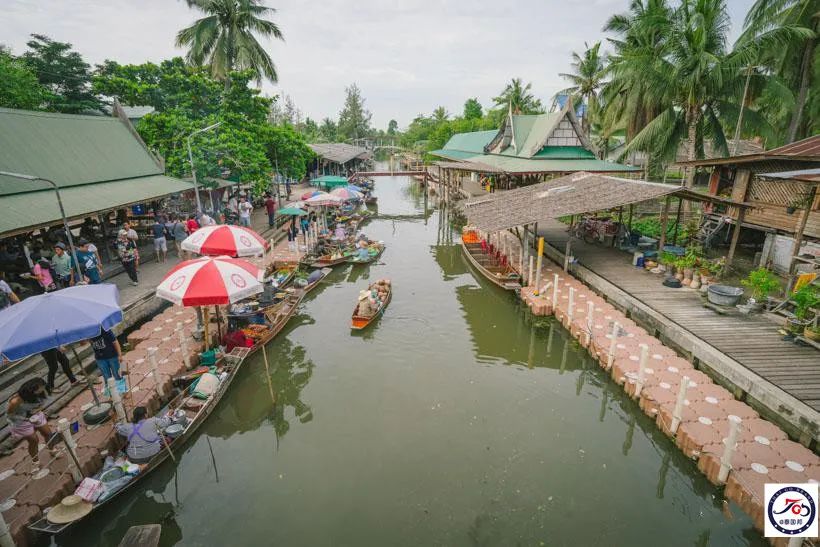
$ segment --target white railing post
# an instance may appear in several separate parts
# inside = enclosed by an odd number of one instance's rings
[[[586,342],[588,346],[591,342],[591,338],[594,327],[594,316],[595,304],[591,301],[587,301],[587,338]]]
[[[676,402],[673,411],[672,422],[670,428],[671,434],[675,435],[682,419],[682,413],[685,402],[686,394],[690,380],[689,376],[682,376],[681,382],[677,396]]]
[[[574,287],[570,287],[569,290],[567,312],[567,325],[570,326],[573,319],[574,311],[574,301],[575,291]]]
[[[7,524],[1,512],[0,515],[0,547],[15,547],[15,544],[10,532]]]
[[[183,322],[177,322],[177,329],[180,344],[180,348],[182,352],[184,362],[186,369],[190,369],[190,354],[188,345],[188,341],[184,331]]]
[[[718,480],[720,484],[725,483],[728,477],[729,472],[731,469],[731,460],[735,450],[742,420],[737,416],[731,414],[728,418],[729,424],[729,431],[727,437],[724,441],[725,448],[720,461],[720,469],[718,475]]]
[[[117,382],[112,376],[106,380],[106,382],[117,418],[117,422],[126,422],[127,419],[122,401],[122,397],[117,388]]]
[[[148,354],[151,367],[156,390],[160,398],[164,398],[165,396],[164,389],[160,378],[160,374],[156,358],[157,348],[152,347],[148,349]]]
[[[638,375],[635,392],[635,398],[640,397],[641,392],[645,381],[645,371],[647,359],[648,359],[649,347],[647,344],[639,344],[640,351]]]
[[[618,334],[620,330],[620,326],[618,322],[614,322],[611,334],[611,337],[609,349],[607,356],[607,363],[605,368],[608,370],[612,367],[614,361],[614,357],[615,353]]]
[[[552,301],[553,313],[556,308],[559,292],[559,275],[554,273],[553,278],[553,284]]]
[[[69,455],[68,466],[73,479],[77,483],[81,482],[83,479],[82,471],[77,464],[78,460],[76,452],[76,441],[74,440],[70,429],[68,420],[65,418],[59,418],[57,425],[58,430],[61,433]]]

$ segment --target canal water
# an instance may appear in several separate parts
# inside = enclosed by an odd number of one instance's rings
[[[130,525],[162,523],[162,545],[347,545],[354,546],[483,545],[764,545],[747,516],[723,498],[570,338],[562,328],[544,319],[534,323],[512,294],[502,293],[472,273],[441,209],[425,210],[421,191],[406,178],[377,179],[380,218],[365,226],[367,234],[388,244],[380,263],[369,267],[342,267],[308,297],[286,330],[267,347],[277,399],[272,405],[260,356],[246,363],[223,401],[174,464],[169,462],[117,503],[58,540],[61,545],[116,545]],[[359,290],[378,278],[392,279],[394,297],[384,316],[362,334],[350,334],[349,319]]]

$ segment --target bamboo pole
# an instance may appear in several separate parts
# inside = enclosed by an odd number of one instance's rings
[[[262,344],[262,350],[264,363],[265,365],[267,382],[272,403],[272,404],[276,404],[276,400],[274,392],[270,373],[269,362],[267,357],[266,348],[264,344]]]
[[[534,295],[539,295],[540,289],[539,285],[540,285],[541,274],[543,254],[544,244],[544,238],[540,237],[538,241],[538,249],[536,266],[535,279],[535,284]]]

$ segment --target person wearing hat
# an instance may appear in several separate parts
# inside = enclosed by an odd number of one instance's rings
[[[121,423],[116,425],[117,434],[127,438],[126,454],[130,462],[139,465],[147,464],[163,447],[163,443],[161,430],[172,424],[172,419],[165,417],[148,417],[147,409],[143,406],[134,407],[131,423]]]
[[[79,242],[79,249],[76,250],[77,259],[83,279],[74,279],[74,266],[72,257],[72,279],[74,284],[83,282],[91,284],[99,284],[102,280],[102,268],[96,253],[89,249],[89,241],[83,238]]]
[[[137,251],[137,247],[134,241],[129,238],[126,230],[123,229],[118,232],[118,238],[116,242],[116,247],[118,255],[124,269],[131,280],[132,285],[138,285],[138,275],[136,269]]]
[[[65,288],[71,284],[72,271],[71,264],[71,259],[69,255],[66,251],[66,244],[59,242],[54,245],[54,254],[52,255],[51,262],[54,272],[55,282],[59,288]]]

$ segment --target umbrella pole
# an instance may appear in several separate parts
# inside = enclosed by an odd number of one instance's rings
[[[215,310],[217,322],[218,337],[218,341],[221,343],[222,338],[223,338],[221,326],[221,316],[219,310],[219,306],[215,304]]]
[[[204,328],[204,334],[205,346],[204,351],[208,351],[210,349],[209,328],[210,319],[209,314],[209,307],[204,305],[203,312],[204,320],[203,318]]]
[[[83,369],[81,360],[75,348],[72,345],[71,349],[75,358],[75,359],[80,367],[80,371],[85,379],[88,388],[91,392],[94,401],[96,406],[100,406],[100,402],[98,396],[88,373]]]

